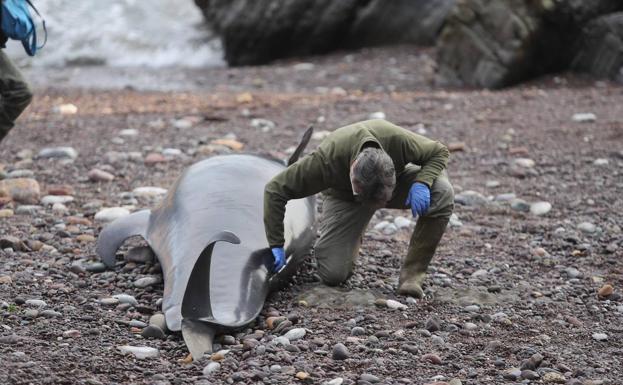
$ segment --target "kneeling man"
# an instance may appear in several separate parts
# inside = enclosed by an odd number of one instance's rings
[[[325,192],[325,197],[319,237],[314,248],[320,277],[327,285],[337,285],[348,279],[352,273],[355,259],[358,255],[363,233],[377,208],[411,209],[413,216],[418,218],[400,274],[398,293],[421,298],[423,294],[422,286],[428,266],[442,237],[454,207],[454,194],[445,172],[450,152],[444,145],[383,120],[369,120],[339,128],[326,137],[315,151],[293,164],[275,177],[266,185],[264,200],[264,220],[267,239],[275,259],[275,272],[285,264],[283,220],[287,201]]]

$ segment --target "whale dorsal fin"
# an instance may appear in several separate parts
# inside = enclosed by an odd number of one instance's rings
[[[311,138],[313,131],[313,125],[310,125],[307,129],[303,135],[299,144],[293,153],[288,160],[287,165],[289,166],[296,162],[297,161],[309,142]]]

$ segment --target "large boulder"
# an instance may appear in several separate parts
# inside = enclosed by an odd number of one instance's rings
[[[248,65],[265,63],[275,59],[291,56],[324,53],[336,49],[388,44],[409,43],[424,45],[433,44],[455,0],[292,0],[195,0],[196,4],[200,7],[209,25],[222,39],[227,62],[231,65]]]
[[[609,78],[623,81],[623,13],[615,13],[600,17],[588,23],[583,30],[580,40],[580,47],[576,53],[572,64],[572,68],[577,71],[586,72],[600,78]]]
[[[473,86],[492,88],[507,86],[540,74],[568,69],[578,47],[578,40],[585,25],[597,17],[623,9],[623,1],[615,0],[458,0],[447,20],[438,42],[438,80],[445,85]]]

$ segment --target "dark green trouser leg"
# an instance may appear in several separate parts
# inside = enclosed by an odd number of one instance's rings
[[[431,205],[426,214],[418,219],[413,233],[410,242],[406,258],[404,259],[400,274],[398,293],[413,296],[419,298],[423,296],[422,284],[425,278],[428,266],[445,231],[454,207],[454,192],[445,172],[436,179],[431,188]],[[417,169],[408,167],[399,177],[394,197],[387,207],[394,208],[406,208],[405,202],[409,190],[417,175]]]
[[[355,260],[358,254],[362,239],[363,233],[375,210],[360,203],[350,202],[327,196],[323,204],[323,214],[320,226],[320,236],[314,247],[314,252],[318,265],[318,274],[326,285],[337,285],[347,280],[352,273]]]
[[[0,49],[0,141],[7,135],[14,125],[15,121],[32,100],[32,93],[28,85],[19,71],[4,52]]]

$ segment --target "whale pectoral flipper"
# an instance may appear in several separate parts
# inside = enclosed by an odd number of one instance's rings
[[[116,252],[126,239],[130,237],[139,235],[145,238],[151,212],[150,210],[142,210],[117,219],[103,229],[100,233],[97,241],[96,252],[105,264],[109,267],[114,267],[116,260]]]
[[[185,289],[182,303],[181,314],[184,319],[213,319],[210,297],[209,298],[210,288],[210,267],[213,248],[216,242],[222,241],[234,244],[239,244],[240,240],[236,235],[228,231],[222,231],[212,237],[196,261]]]
[[[188,349],[192,356],[193,360],[199,360],[205,353],[212,353],[213,347],[213,343],[215,332],[214,328],[208,324],[196,320],[184,319],[182,321],[182,335]]]

